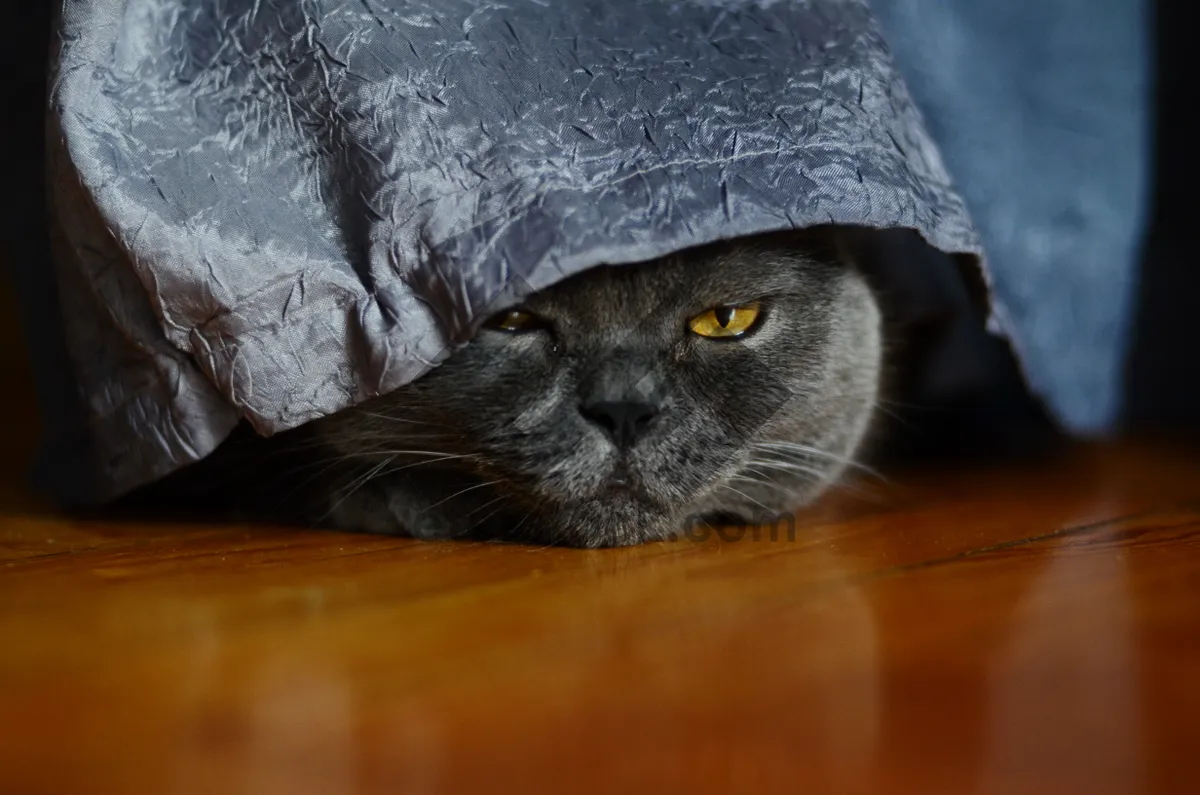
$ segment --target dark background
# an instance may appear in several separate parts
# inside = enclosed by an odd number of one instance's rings
[[[1129,427],[1187,427],[1194,431],[1200,430],[1200,272],[1196,267],[1200,241],[1197,194],[1200,189],[1200,126],[1196,109],[1200,104],[1200,88],[1194,56],[1184,48],[1193,45],[1194,27],[1185,21],[1185,0],[1160,0],[1156,8],[1157,61],[1156,118],[1153,203],[1143,258],[1134,343],[1126,367],[1127,392],[1124,416]]]

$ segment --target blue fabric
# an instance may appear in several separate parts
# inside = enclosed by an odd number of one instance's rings
[[[1148,201],[1151,154],[1151,6],[1144,0],[871,0],[895,59],[980,233],[991,267],[995,290],[1033,386],[1067,428],[1083,435],[1112,430],[1121,407],[1121,375],[1130,334],[1137,263]]]

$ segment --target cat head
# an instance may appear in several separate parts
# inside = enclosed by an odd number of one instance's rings
[[[340,527],[432,537],[486,537],[592,547],[629,544],[672,536],[689,520],[708,515],[751,522],[796,509],[841,475],[859,446],[875,408],[881,368],[881,314],[863,277],[824,236],[805,235],[718,244],[639,264],[598,267],[551,287],[493,316],[471,341],[422,378],[386,396],[315,423],[313,429],[340,462],[327,505],[328,516]]]

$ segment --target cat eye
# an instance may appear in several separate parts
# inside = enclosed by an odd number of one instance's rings
[[[689,329],[697,335],[708,338],[729,338],[742,336],[752,329],[760,316],[761,308],[757,302],[738,305],[714,307],[692,318],[688,323]]]
[[[486,323],[488,327],[514,333],[532,331],[546,328],[547,324],[545,320],[534,314],[525,310],[513,309],[498,314],[489,319]]]

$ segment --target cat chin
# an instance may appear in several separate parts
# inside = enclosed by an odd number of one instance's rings
[[[541,543],[550,543],[587,548],[627,546],[668,539],[677,533],[678,517],[672,512],[629,494],[618,491],[609,491],[599,497],[560,505],[553,509],[542,512],[525,527],[517,530],[515,539]]]
[[[592,548],[626,546],[667,539],[678,534],[679,518],[671,511],[628,488],[605,488],[589,498],[557,503],[513,496],[509,508],[473,526],[465,522],[457,512],[434,509],[404,489],[362,490],[351,499],[341,501],[330,513],[328,519],[332,525],[344,530],[406,536],[429,540],[489,540]]]
[[[752,485],[740,484],[745,501],[716,488],[706,498],[684,504],[652,498],[641,481],[626,479],[623,484],[608,479],[585,496],[556,501],[508,485],[506,493],[477,491],[477,505],[440,507],[442,497],[425,495],[421,489],[400,486],[360,489],[349,500],[340,500],[330,515],[331,523],[339,529],[405,536],[430,540],[476,540],[559,545],[583,548],[620,547],[687,537],[691,516],[708,525],[768,524],[808,502],[821,491],[817,483],[797,488],[784,500],[779,500],[778,488],[758,493]],[[472,525],[471,517],[501,499],[506,505]]]

